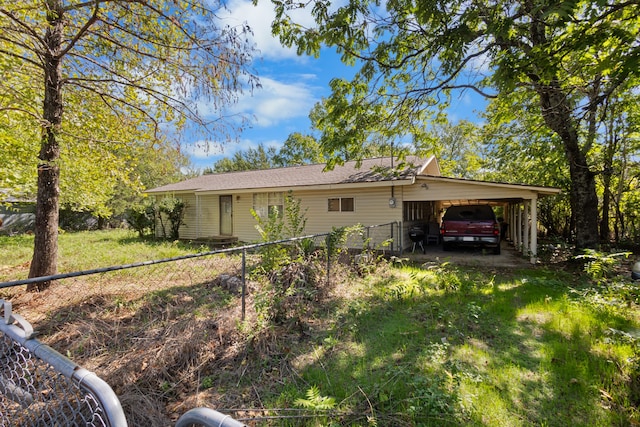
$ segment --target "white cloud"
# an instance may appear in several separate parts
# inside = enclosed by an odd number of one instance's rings
[[[262,88],[255,91],[253,95],[248,95],[242,98],[233,108],[234,112],[254,116],[257,127],[267,127],[274,126],[291,119],[307,117],[311,109],[318,99],[317,95],[319,88],[315,87],[305,78],[297,79],[292,76],[287,78],[295,81],[283,81],[265,77],[260,78]]]
[[[289,133],[297,131],[303,132],[309,127],[308,114],[318,100],[328,92],[327,82],[333,72],[339,70],[334,63],[335,57],[329,56],[318,59],[297,55],[294,48],[286,48],[281,45],[278,39],[271,34],[271,25],[275,17],[274,7],[270,0],[260,0],[255,7],[251,1],[241,0],[229,0],[227,4],[228,12],[218,11],[218,15],[224,25],[236,26],[245,23],[254,31],[253,39],[259,52],[253,65],[257,71],[261,87],[254,89],[253,93],[240,94],[237,102],[226,106],[223,115],[227,117],[244,117],[251,120],[251,128],[244,131],[241,139],[236,143],[225,143],[224,147],[215,143],[206,150],[206,141],[201,140],[182,146],[183,150],[198,166],[211,165],[220,158],[233,156],[237,151],[245,151],[262,143],[265,147],[273,146],[279,149]],[[212,103],[200,100],[196,104],[199,114],[214,119],[222,113],[214,109]],[[298,11],[294,13],[296,22],[310,27],[314,22],[308,11]]]
[[[225,110],[224,115],[228,117],[239,115],[250,119],[253,126],[262,127],[275,126],[292,119],[306,118],[311,109],[320,98],[326,89],[314,84],[315,74],[291,74],[279,75],[273,78],[267,77],[260,77],[261,87],[254,89],[253,93],[248,93],[241,94],[236,103],[228,105]],[[213,103],[204,99],[197,102],[197,110],[202,117],[214,118],[219,117],[221,112],[215,108]]]
[[[254,31],[253,39],[259,52],[254,65],[258,71],[260,87],[240,95],[237,102],[225,107],[225,116],[240,115],[250,119],[253,127],[264,128],[281,125],[293,119],[306,118],[314,105],[326,90],[317,84],[318,76],[307,68],[318,69],[317,60],[306,56],[298,56],[294,49],[281,46],[279,39],[271,34],[271,25],[275,17],[274,6],[270,0],[260,0],[255,6],[252,1],[242,0],[231,0],[226,4],[227,11],[218,11],[218,15],[223,24],[234,26],[245,23]],[[222,113],[214,108],[214,104],[205,100],[197,100],[197,111],[204,117],[215,118]],[[304,10],[292,13],[298,23],[305,25],[313,25],[313,19],[308,11]]]
[[[255,6],[251,1],[241,0],[231,0],[226,7],[229,9],[229,15],[223,16],[223,20],[228,21],[232,25],[238,25],[243,23],[247,23],[253,32],[253,38],[260,53],[263,58],[271,60],[284,59],[293,59],[303,62],[307,60],[307,57],[297,55],[295,48],[289,48],[282,46],[278,38],[272,35],[271,25],[275,18],[274,5],[268,0],[259,1]],[[295,11],[292,15],[298,24],[306,25],[311,25],[313,20],[309,12],[305,10],[300,11]]]

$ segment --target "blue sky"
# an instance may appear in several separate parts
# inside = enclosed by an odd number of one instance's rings
[[[254,65],[262,87],[251,94],[244,94],[237,103],[229,109],[234,113],[239,113],[252,118],[251,127],[240,134],[238,143],[225,143],[221,149],[214,144],[208,151],[203,148],[204,144],[200,141],[192,141],[183,147],[190,157],[194,167],[201,168],[212,166],[219,158],[232,156],[235,152],[262,145],[279,147],[292,132],[312,133],[308,115],[314,105],[322,98],[330,94],[329,83],[332,78],[339,77],[349,78],[358,70],[341,63],[338,55],[334,51],[325,49],[318,58],[297,55],[294,49],[284,48],[271,34],[270,25],[274,18],[271,2],[267,0],[259,2],[258,6],[254,6],[251,1],[233,0],[228,3],[229,15],[223,18],[231,25],[246,22],[254,32],[254,41],[261,55],[256,58]],[[475,120],[475,112],[485,104],[473,92],[464,92],[454,99],[449,118],[454,122],[460,119]],[[310,23],[310,17],[300,14],[296,17],[302,22]]]

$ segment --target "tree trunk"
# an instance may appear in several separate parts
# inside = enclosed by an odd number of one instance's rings
[[[607,245],[611,244],[611,240],[610,217],[609,212],[611,204],[611,193],[609,187],[611,184],[611,176],[610,172],[605,171],[603,177],[603,186],[602,209],[600,224],[599,231],[600,229],[600,240],[602,244]]]
[[[602,184],[603,188],[602,201],[602,211],[600,223],[600,242],[608,246],[611,242],[610,215],[611,203],[612,196],[611,187],[613,172],[613,156],[614,150],[612,150],[611,141],[605,152],[605,157],[602,175]]]
[[[611,187],[614,174],[614,158],[616,153],[620,151],[620,141],[616,124],[613,110],[611,116],[607,122],[606,133],[607,143],[603,153],[604,157],[603,161],[602,182],[603,189],[602,202],[602,215],[600,223],[600,241],[604,244],[610,245],[611,241],[610,214],[613,192]]]
[[[586,157],[580,148],[576,126],[571,115],[571,110],[565,95],[556,81],[549,84],[536,86],[541,103],[543,117],[548,126],[559,135],[563,143],[565,154],[570,168],[572,209],[575,219],[576,243],[576,249],[596,248],[598,244],[598,202],[594,174],[589,168]]]
[[[38,167],[38,186],[36,206],[34,252],[29,273],[30,278],[57,274],[58,232],[59,208],[59,182],[60,174],[58,162],[60,155],[60,149],[57,137],[62,121],[62,73],[60,53],[62,44],[63,24],[62,9],[58,1],[51,0],[47,2],[50,9],[49,18],[49,24],[44,39],[45,47],[43,55],[45,98],[43,104],[44,125],[39,156],[40,163]],[[28,285],[27,291],[41,291],[50,286],[51,281]]]

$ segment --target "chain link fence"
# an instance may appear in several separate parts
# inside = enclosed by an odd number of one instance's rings
[[[32,326],[20,316],[12,312],[10,303],[0,299],[0,306],[4,321],[0,323],[0,357],[3,361],[0,365],[0,426],[126,426],[127,422],[117,397],[106,383],[91,372],[80,367],[48,346],[43,344],[33,337]]]
[[[231,331],[237,329],[237,322],[255,314],[255,302],[252,298],[259,292],[256,273],[269,274],[269,259],[282,250],[292,253],[301,251],[314,262],[306,274],[316,275],[315,282],[329,284],[334,270],[340,265],[354,266],[371,262],[372,254],[389,256],[400,254],[402,246],[401,223],[394,222],[370,227],[356,227],[343,234],[334,257],[330,247],[335,244],[336,232],[213,250],[190,255],[0,283],[0,289],[46,282],[52,283],[38,309],[20,313],[39,326],[39,331],[53,348],[66,348],[67,356],[100,373],[100,377],[115,390],[130,425],[167,425],[167,396],[190,387],[200,392],[216,385],[207,381],[221,357],[219,349],[229,344]],[[29,353],[21,348],[19,342],[8,340],[4,333],[1,354],[13,356],[11,368],[4,367],[0,379],[0,394],[3,425],[23,425],[15,421],[27,416],[35,418],[25,425],[55,425],[41,419],[34,409],[38,406],[21,399],[23,386],[36,378],[46,391],[29,391],[24,396],[49,396],[47,402],[66,402],[57,413],[70,412],[72,417],[97,417],[94,424],[81,421],[81,425],[117,425],[108,423],[98,399],[85,397],[70,377],[49,362],[33,362]],[[157,395],[143,397],[138,394],[141,389],[156,390]],[[181,402],[168,411],[184,413],[187,408]],[[118,355],[118,360],[105,360],[106,348]],[[176,336],[187,337],[178,345],[168,345]],[[104,369],[108,363],[117,363],[123,369]],[[133,329],[133,323],[146,325],[143,329]],[[165,337],[162,347],[157,345],[158,337]],[[226,397],[221,394],[219,403],[224,407]],[[308,280],[304,276],[294,280]]]

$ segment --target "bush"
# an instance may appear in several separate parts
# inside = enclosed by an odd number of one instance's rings
[[[270,243],[304,235],[304,230],[306,223],[305,213],[301,209],[301,202],[293,197],[291,192],[286,196],[285,204],[284,217],[277,208],[273,208],[266,219],[260,217],[256,211],[251,212],[257,222],[256,228],[260,234],[262,242],[269,243],[260,248],[261,260],[259,272],[267,277],[270,285],[259,297],[259,309],[261,317],[266,321],[281,324],[290,321],[298,324],[307,308],[309,302],[316,298],[321,277],[317,273],[323,269],[317,265],[319,259],[313,249],[313,242],[308,239],[297,240],[288,244]]]
[[[157,213],[159,222],[162,230],[162,234],[164,238],[168,237],[174,240],[179,239],[179,228],[185,223],[183,221],[187,206],[185,202],[178,198],[172,197],[164,197],[155,208]],[[166,227],[169,226],[170,234],[171,235],[167,236]]]
[[[144,237],[145,232],[148,228],[151,232],[152,235],[155,230],[155,207],[150,202],[132,207],[127,211],[126,216],[128,223],[134,230],[138,232],[139,237]]]

